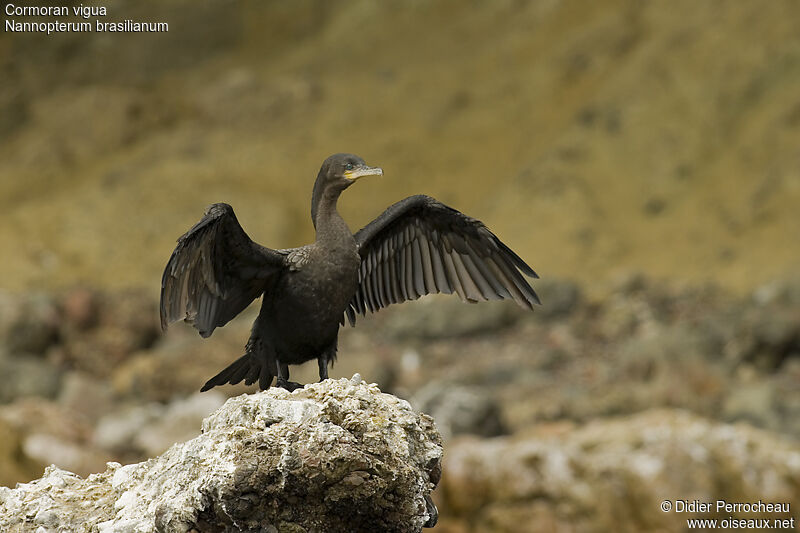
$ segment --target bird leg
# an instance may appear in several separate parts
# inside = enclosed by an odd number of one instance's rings
[[[328,379],[328,366],[330,362],[335,361],[337,349],[337,342],[333,342],[330,346],[323,351],[318,358],[320,382]]]
[[[289,372],[288,365],[283,363],[277,362],[277,369],[278,373],[276,382],[276,386],[283,388],[291,392],[299,388],[303,388],[303,385],[299,383],[288,381],[289,377]]]
[[[328,378],[328,358],[323,355],[318,358],[320,382]]]

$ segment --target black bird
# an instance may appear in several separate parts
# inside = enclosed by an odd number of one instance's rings
[[[253,242],[240,226],[230,205],[220,203],[209,206],[202,219],[180,238],[163,272],[160,308],[162,329],[180,319],[193,324],[204,338],[228,322],[263,294],[261,311],[255,321],[243,355],[203,385],[201,392],[226,383],[259,383],[261,389],[268,389],[276,375],[276,385],[292,391],[301,385],[289,381],[288,365],[318,359],[320,381],[328,377],[328,364],[336,358],[338,331],[346,316],[354,326],[356,316],[428,294],[456,292],[463,301],[473,302],[511,298],[525,309],[540,301],[521,273],[537,279],[536,273],[478,220],[469,217],[425,195],[412,196],[394,204],[354,235],[335,208],[340,194],[362,176],[382,175],[382,169],[367,166],[362,158],[351,154],[334,154],[324,161],[314,185],[310,213],[316,230],[316,242],[298,248],[273,250]]]

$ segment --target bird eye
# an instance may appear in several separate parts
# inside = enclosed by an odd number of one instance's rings
[[[345,165],[345,169],[348,170],[352,170],[354,168],[352,163],[348,163]]]

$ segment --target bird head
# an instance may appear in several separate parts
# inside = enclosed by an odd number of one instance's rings
[[[379,176],[383,174],[382,168],[368,166],[362,158],[356,155],[343,153],[339,153],[328,157],[323,163],[318,176],[318,180],[322,179],[329,186],[333,186],[341,190],[345,189],[361,178],[366,176],[377,175]]]
[[[379,175],[384,174],[381,168],[368,166],[361,157],[352,154],[340,153],[329,156],[323,163],[313,188],[311,213],[313,222],[316,228],[316,215],[319,204],[324,195],[333,193],[334,201],[342,191],[364,176]]]

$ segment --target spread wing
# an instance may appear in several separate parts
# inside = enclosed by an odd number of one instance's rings
[[[361,257],[358,288],[346,311],[350,323],[354,325],[356,312],[364,315],[367,311],[374,312],[391,304],[415,299],[426,294],[456,292],[463,301],[473,302],[504,299],[512,299],[524,308],[532,308],[533,303],[540,303],[539,298],[522,274],[535,278],[539,277],[521,258],[494,235],[483,223],[447,206],[428,196],[419,195],[407,198],[393,205],[355,235]]]
[[[260,246],[249,238],[240,225],[230,205],[219,202],[208,207],[202,219],[181,237],[166,266],[162,279],[160,310],[162,329],[171,323],[182,319],[193,324],[203,337],[209,337],[215,328],[223,326],[267,289],[285,266],[285,253]]]

